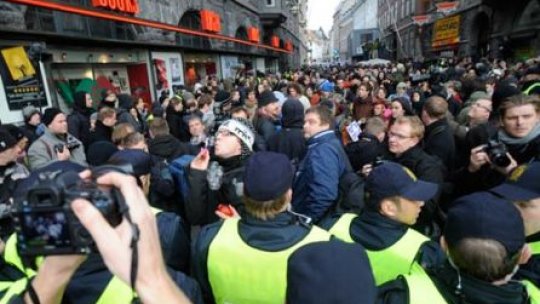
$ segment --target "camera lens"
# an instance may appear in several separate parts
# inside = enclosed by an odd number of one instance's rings
[[[496,166],[501,167],[506,167],[510,165],[511,161],[507,156],[506,154],[499,154],[493,156],[492,161]]]

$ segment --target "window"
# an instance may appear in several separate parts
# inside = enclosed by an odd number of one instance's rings
[[[272,7],[275,6],[275,0],[266,0],[266,6]]]

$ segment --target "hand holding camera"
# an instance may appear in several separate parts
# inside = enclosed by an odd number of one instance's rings
[[[500,172],[505,175],[512,171],[516,166],[517,168],[517,163],[508,152],[504,143],[499,142],[494,140],[490,140],[487,144],[479,146],[471,150],[470,163],[468,167],[468,171],[472,173],[477,172],[480,168],[486,164],[492,165],[494,169]]]

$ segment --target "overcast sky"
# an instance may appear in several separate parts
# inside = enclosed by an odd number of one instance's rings
[[[308,23],[307,27],[310,29],[317,29],[320,27],[322,27],[327,35],[330,30],[333,22],[332,17],[338,4],[341,0],[308,0],[308,13],[307,17]]]

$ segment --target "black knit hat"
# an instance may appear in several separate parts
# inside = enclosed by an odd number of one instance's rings
[[[258,99],[258,107],[261,108],[271,103],[280,101],[278,99],[273,92],[269,91],[265,91],[261,93]]]
[[[17,140],[12,136],[8,130],[6,130],[3,126],[1,127],[0,128],[0,153],[5,151],[6,150],[11,148],[17,144]]]
[[[49,108],[45,110],[45,111],[42,118],[42,121],[45,126],[49,126],[58,114],[64,113],[59,109],[57,108]]]

